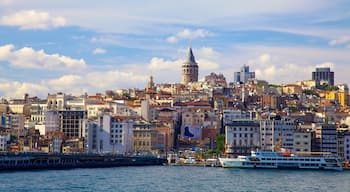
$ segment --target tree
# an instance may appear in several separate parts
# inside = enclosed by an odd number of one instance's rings
[[[219,154],[223,152],[224,152],[225,146],[225,135],[221,134],[222,135],[218,135],[216,138],[216,143],[217,153]]]

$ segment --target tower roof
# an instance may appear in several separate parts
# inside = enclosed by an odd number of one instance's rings
[[[188,53],[186,61],[183,63],[186,64],[197,65],[196,60],[195,62],[195,58],[192,51],[192,50],[191,46],[188,51]]]

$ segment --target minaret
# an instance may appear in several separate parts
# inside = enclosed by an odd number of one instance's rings
[[[147,87],[145,88],[150,89],[154,89],[153,75],[152,77],[151,75],[147,84]]]
[[[193,82],[197,82],[198,80],[198,65],[195,60],[195,58],[192,51],[192,49],[190,46],[186,61],[183,63],[182,68],[182,82],[183,84],[187,84]]]

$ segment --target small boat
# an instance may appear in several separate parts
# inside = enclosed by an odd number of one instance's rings
[[[290,153],[283,152],[261,151],[252,151],[250,156],[239,156],[236,158],[219,158],[220,163],[222,167],[226,168],[230,168],[234,167],[239,168],[260,168],[283,169],[315,169],[330,170],[334,170],[343,171],[342,164],[339,158],[334,155],[330,154],[319,154],[321,153],[313,154],[306,154],[304,153],[299,155]]]

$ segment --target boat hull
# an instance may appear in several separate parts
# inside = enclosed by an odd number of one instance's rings
[[[327,170],[342,171],[343,169],[342,167],[338,166],[321,166],[323,165],[315,166],[306,166],[300,163],[282,163],[262,162],[253,162],[235,158],[219,158],[220,163],[223,168],[237,168],[252,169],[256,168],[265,169],[304,169],[323,170]]]
[[[131,156],[104,155],[83,155],[67,155],[33,154],[21,154],[15,155],[12,154],[8,155],[0,155],[0,171],[9,170],[22,170],[45,169],[60,169],[83,168],[100,168],[107,167],[130,166],[137,166],[158,165],[162,165],[166,163],[166,159],[164,158],[151,157]]]

